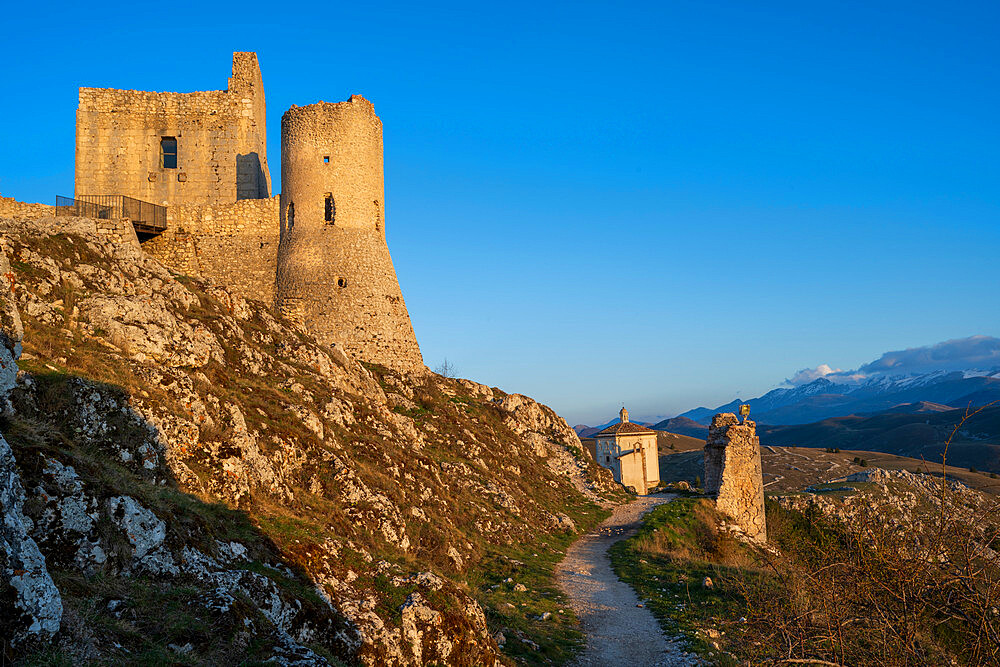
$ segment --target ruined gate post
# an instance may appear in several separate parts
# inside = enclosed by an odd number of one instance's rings
[[[762,472],[759,441],[755,431],[755,423],[747,418],[742,424],[733,413],[719,413],[713,417],[704,451],[705,479],[704,485],[706,493],[715,496],[717,510],[732,519],[748,537],[759,542],[766,542],[766,534]]]

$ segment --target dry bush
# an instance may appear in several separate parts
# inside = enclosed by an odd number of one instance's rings
[[[805,512],[786,511],[774,503],[768,503],[768,531],[782,553],[762,553],[763,563],[781,585],[766,586],[744,578],[730,582],[745,597],[749,613],[744,645],[755,664],[915,665],[942,664],[1000,665],[1000,553],[1000,503],[994,497],[986,506],[968,507],[954,496],[942,474],[941,493],[924,520],[905,525],[890,520],[897,506],[888,498],[860,509],[846,522],[830,520],[814,504]],[[955,429],[955,434],[977,411],[969,411]]]

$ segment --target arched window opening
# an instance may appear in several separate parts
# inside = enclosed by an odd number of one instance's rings
[[[160,148],[161,150],[161,167],[168,169],[177,169],[177,141],[176,137],[169,136],[165,136],[161,138]]]
[[[335,205],[332,193],[325,193],[325,218],[324,218],[327,223],[333,224],[335,220]]]
[[[289,230],[294,226],[294,203],[289,203],[287,210],[286,216]]]
[[[382,225],[382,216],[381,211],[380,204],[378,200],[374,200],[375,220],[375,227],[376,231],[381,231]]]

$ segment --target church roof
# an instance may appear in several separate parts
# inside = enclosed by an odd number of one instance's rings
[[[607,427],[601,431],[593,435],[594,438],[599,437],[613,435],[638,434],[655,434],[656,431],[632,422],[625,421]]]

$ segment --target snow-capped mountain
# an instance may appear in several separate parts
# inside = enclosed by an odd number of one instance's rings
[[[832,417],[885,411],[901,404],[925,401],[957,408],[969,405],[977,406],[1000,399],[1000,366],[989,370],[974,369],[962,370],[936,370],[922,373],[894,374],[878,374],[867,377],[852,377],[844,381],[835,381],[822,377],[798,386],[777,388],[759,397],[745,401],[737,400],[713,409],[700,407],[679,415],[707,425],[716,412],[735,412],[742,401],[751,405],[751,415],[760,424],[804,424]]]

